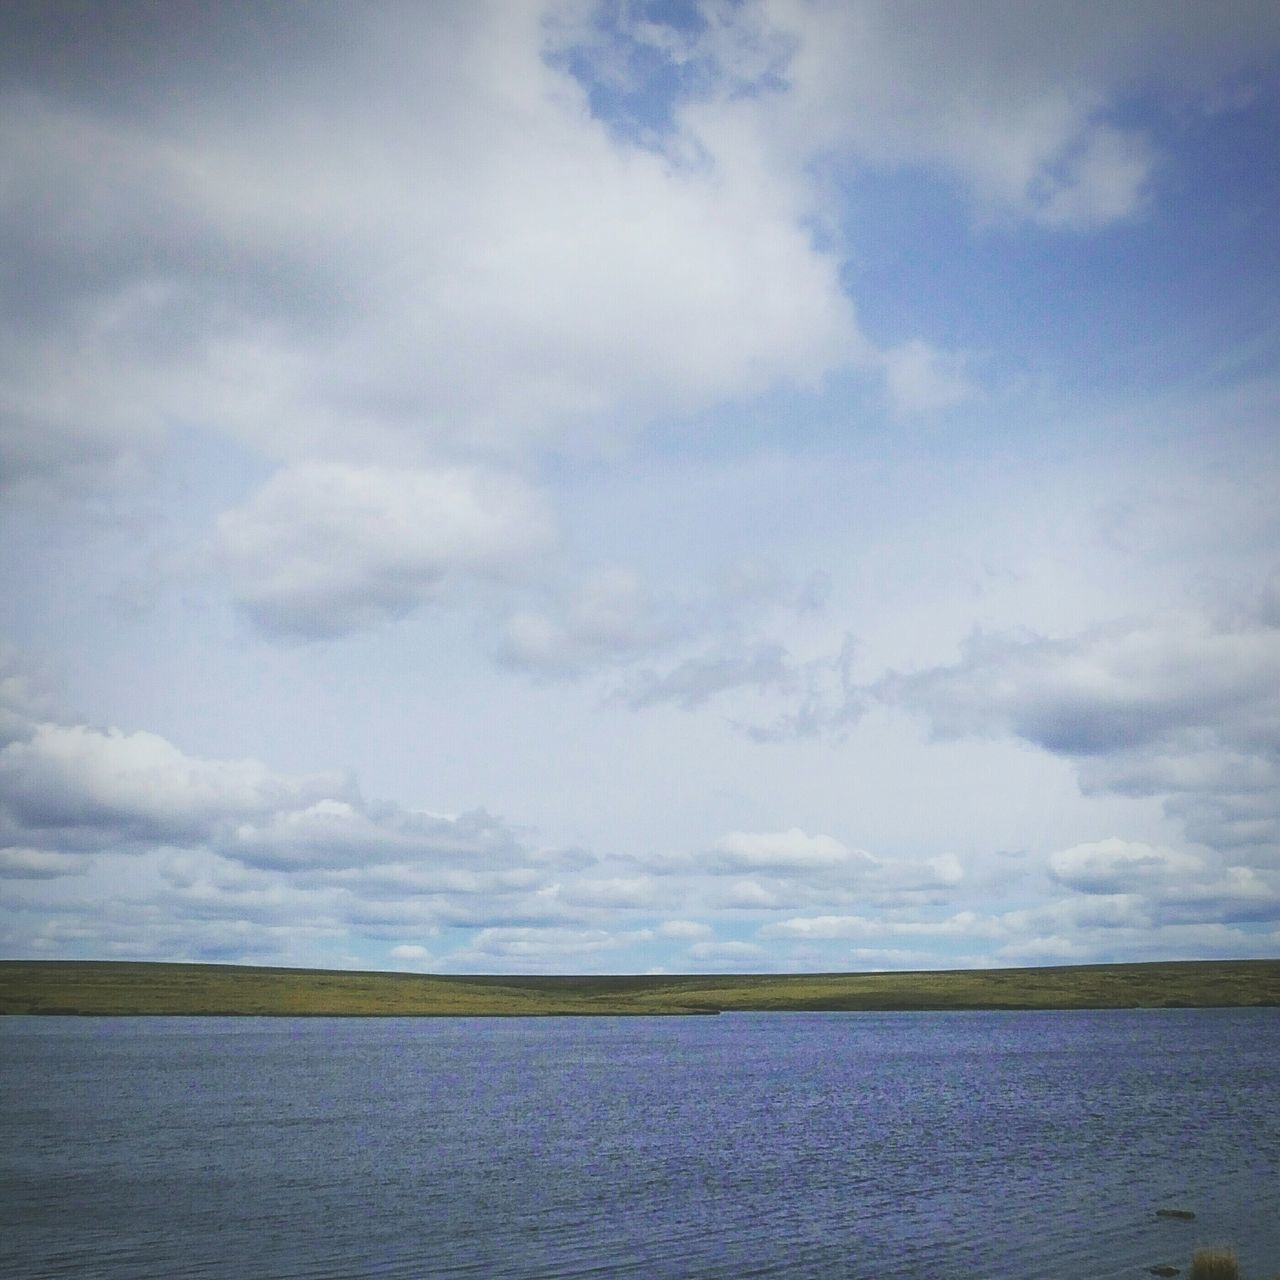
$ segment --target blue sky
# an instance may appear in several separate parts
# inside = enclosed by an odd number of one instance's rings
[[[751,3],[654,6],[551,1],[528,5],[10,6],[1,20],[0,536],[0,954],[18,956],[190,959],[466,972],[859,969],[1273,955],[1280,949],[1280,305],[1280,23],[1273,5]]]

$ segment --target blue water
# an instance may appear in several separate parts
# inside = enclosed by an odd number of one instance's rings
[[[0,1019],[0,1274],[18,1277],[646,1277],[855,1277],[864,1280],[1027,1280],[1140,1277],[1156,1262],[1185,1266],[1195,1244],[1234,1242],[1247,1278],[1280,1272],[1280,1014],[1273,1010],[1077,1013],[817,1014],[586,1020]],[[1194,1223],[1156,1219],[1155,1208],[1192,1208]]]

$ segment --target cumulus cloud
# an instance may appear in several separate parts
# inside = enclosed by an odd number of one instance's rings
[[[6,477],[59,470],[99,453],[104,462],[152,444],[174,423],[207,424],[279,457],[315,451],[354,461],[422,459],[429,448],[502,455],[570,431],[617,430],[660,410],[688,410],[785,381],[811,381],[856,355],[861,342],[831,254],[822,252],[764,176],[687,163],[616,137],[591,115],[587,92],[548,56],[549,6],[482,4],[253,14],[237,4],[189,17],[200,54],[157,32],[144,7],[123,6],[90,20],[55,6],[40,15],[45,32],[64,26],[51,56],[5,67],[0,157],[8,174],[0,215],[18,272],[7,275],[0,409],[5,414]],[[9,15],[9,48],[33,47],[18,11]]]
[[[907,674],[890,673],[874,687],[880,700],[924,714],[939,737],[1010,734],[1075,761],[1085,792],[1164,797],[1167,811],[1182,821],[1189,836],[1200,843],[1270,861],[1280,858],[1280,770],[1274,750],[1280,738],[1280,630],[1254,615],[1220,622],[1203,616],[1173,615],[1142,621],[1118,623],[1065,638],[977,635],[968,640],[957,663]]]
[[[1056,882],[1081,892],[1099,894],[1127,893],[1199,871],[1202,866],[1201,860],[1191,855],[1138,842],[1113,839],[1079,845],[1051,854],[1048,863],[1049,874]]]
[[[479,930],[468,946],[453,953],[449,958],[449,968],[462,972],[486,972],[501,971],[555,973],[571,972],[600,965],[603,954],[623,949],[639,939],[633,933],[616,934],[604,929],[496,927]]]
[[[20,834],[33,841],[67,841],[92,847],[97,843],[139,841],[183,844],[206,839],[228,820],[262,815],[289,804],[305,803],[331,789],[345,789],[341,777],[283,778],[254,761],[207,760],[189,757],[159,735],[43,722],[32,724],[28,735],[0,749],[0,834]]]
[[[1158,920],[1183,924],[1190,922],[1219,921],[1234,923],[1280,922],[1280,872],[1244,866],[1229,866],[1218,876],[1201,876],[1189,883],[1172,883],[1162,895],[1156,913]]]
[[[402,944],[391,948],[387,954],[397,969],[421,971],[434,967],[435,959],[427,948],[419,944]]]
[[[582,857],[557,857],[528,847],[509,827],[481,809],[449,817],[364,798],[351,778],[338,774],[290,777],[253,760],[217,760],[188,755],[160,735],[29,720],[16,712],[24,727],[0,752],[0,867],[9,877],[52,878],[83,872],[91,865],[86,853],[126,856],[141,868],[156,851],[170,850],[170,859],[154,871],[191,904],[194,893],[244,902],[246,893],[268,894],[283,883],[273,872],[346,892],[356,888],[365,900],[410,894],[458,896],[486,894],[496,901],[536,890],[559,868],[583,866]]]
[[[392,948],[388,953],[392,959],[418,961],[428,959],[430,954],[426,948],[417,944],[403,944]]]
[[[647,875],[631,876],[598,875],[590,878],[580,878],[569,884],[552,886],[557,899],[571,906],[616,909],[661,908],[666,905],[667,890]]]
[[[669,920],[655,928],[655,933],[662,937],[677,940],[702,941],[712,936],[713,931],[709,925],[701,922],[686,920]]]
[[[518,848],[510,830],[481,809],[452,818],[412,811],[393,805],[368,803],[358,798],[351,800],[325,799],[306,807],[283,809],[272,814],[266,822],[239,824],[219,842],[221,851],[249,865],[265,867],[356,867],[371,863],[395,864],[405,859],[429,859],[433,868],[445,863],[486,864],[485,860],[512,855]]]
[[[888,700],[924,709],[941,736],[1007,731],[1064,754],[1087,756],[1152,745],[1176,730],[1225,730],[1241,741],[1265,741],[1280,724],[1280,709],[1275,694],[1280,674],[1280,633],[1270,627],[1217,628],[1202,618],[1186,616],[1116,624],[1064,639],[975,634],[965,645],[958,664],[885,679],[877,691]]]
[[[707,869],[729,874],[757,871],[795,872],[843,870],[858,871],[876,866],[875,860],[863,850],[851,850],[833,838],[820,834],[811,836],[797,827],[778,832],[730,832],[721,837],[710,850],[704,865]]]
[[[746,970],[765,970],[773,967],[766,951],[758,944],[740,941],[707,941],[693,944],[688,951],[689,959],[697,969]]]
[[[1280,869],[1217,864],[1219,860],[1143,843],[1112,838],[1055,852],[1048,858],[1047,871],[1051,880],[1083,897],[1072,897],[1017,919],[1021,922],[1051,914],[1054,929],[1089,928],[1155,928],[1207,922],[1252,923],[1280,921]]]
[[[406,613],[461,580],[513,578],[554,541],[554,522],[542,501],[525,482],[509,474],[474,468],[397,468],[310,463],[278,471],[244,506],[223,514],[218,520],[216,554],[233,581],[237,597],[257,622],[269,630],[315,636],[340,634]]]
[[[50,879],[70,875],[84,874],[90,864],[90,859],[84,855],[63,853],[55,850],[9,847],[0,849],[0,878],[21,879]]]
[[[1121,119],[1125,96],[1145,90],[1206,97],[1280,43],[1274,6],[1240,0],[1225,13],[1138,3],[1069,13],[1010,3],[904,21],[897,4],[764,0],[705,9],[679,28],[640,18],[621,22],[589,6],[480,3],[298,11],[227,4],[160,25],[141,4],[94,12],[59,3],[8,9],[3,33],[0,224],[11,253],[0,312],[0,477],[74,478],[148,452],[178,423],[226,432],[273,457],[421,463],[438,454],[519,456],[531,443],[623,433],[657,412],[686,412],[852,367],[886,370],[892,399],[905,410],[946,406],[968,391],[962,367],[915,337],[878,354],[861,334],[841,279],[832,208],[812,172],[826,163],[921,168],[964,183],[982,215],[1025,219],[1081,232],[1139,214],[1158,165],[1153,141]],[[594,116],[592,90],[634,78],[639,47],[651,72],[631,98],[648,100],[657,116],[630,129]]]
[[[709,133],[755,126],[779,151],[802,157],[842,151],[874,165],[944,170],[970,189],[980,216],[1027,219],[1058,230],[1084,231],[1139,213],[1154,169],[1154,150],[1145,135],[1118,122],[1116,109],[1126,94],[1157,85],[1185,94],[1209,91],[1217,79],[1237,73],[1280,43],[1280,24],[1265,4],[1234,3],[1228,17],[1141,4],[1068,12],[1037,5],[998,3],[971,10],[928,11],[928,20],[904,20],[902,5],[876,2],[849,6],[834,0],[762,0],[716,12],[705,40],[705,55],[725,73],[724,97],[689,115]]]
[[[828,915],[790,918],[764,926],[760,931],[762,937],[809,939],[852,939],[925,936],[936,937],[990,938],[1001,936],[1003,929],[994,917],[965,910],[943,918],[908,919],[878,918],[859,915]]]

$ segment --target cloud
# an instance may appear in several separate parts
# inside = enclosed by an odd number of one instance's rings
[[[510,830],[481,809],[450,818],[412,811],[388,804],[371,805],[357,797],[353,800],[325,799],[304,808],[281,809],[263,823],[241,823],[218,843],[222,852],[248,865],[279,868],[358,867],[370,864],[396,864],[403,860],[426,861],[437,871],[444,863],[488,867],[493,859],[504,859],[517,853],[518,846]]]
[[[647,876],[601,876],[580,879],[568,885],[554,885],[556,899],[571,906],[631,910],[665,906],[666,889]]]
[[[790,881],[763,881],[755,879],[741,879],[728,884],[720,893],[711,895],[710,903],[713,907],[752,911],[770,911],[797,907],[804,896]]]
[[[996,918],[1005,939],[1001,953],[1017,958],[1027,941],[1039,938],[1072,939],[1072,945],[1099,955],[1128,955],[1136,957],[1177,954],[1180,948],[1193,955],[1256,955],[1270,944],[1270,936],[1262,927],[1280,922],[1280,876],[1245,868],[1229,868],[1223,873],[1204,866],[1189,872],[1187,879],[1161,878],[1159,874],[1130,882],[1134,892],[1081,891],[1025,909],[1010,911]]]
[[[880,700],[924,714],[938,737],[1013,735],[1074,761],[1085,793],[1165,797],[1166,812],[1182,821],[1190,838],[1216,849],[1252,850],[1251,857],[1280,860],[1280,770],[1274,747],[1280,739],[1280,630],[1254,615],[1221,620],[1195,615],[1170,615],[1149,620],[1119,623],[1062,638],[975,635],[964,645],[959,662],[908,674],[890,673],[873,687]]]
[[[966,361],[962,356],[940,352],[917,339],[885,351],[882,356],[885,372],[886,388],[892,408],[898,415],[939,411],[962,403],[976,394],[977,388],[965,372]]]
[[[524,610],[514,614],[506,620],[497,656],[505,664],[547,677],[573,677],[595,666],[626,662],[683,634],[689,624],[675,615],[674,602],[657,600],[635,571],[618,564],[591,571],[543,610]]]
[[[717,873],[728,874],[756,871],[772,871],[786,873],[840,870],[858,871],[875,867],[875,860],[863,850],[851,850],[831,837],[820,834],[812,836],[797,828],[776,832],[729,832],[717,841],[704,861],[704,867]]]
[[[639,670],[618,696],[635,710],[671,702],[685,710],[694,710],[716,695],[732,690],[747,688],[762,692],[772,689],[784,689],[794,682],[795,675],[783,646],[775,642],[762,642],[754,645],[740,646],[683,660],[661,674],[651,669]]]
[[[418,944],[402,944],[394,947],[387,953],[390,960],[395,961],[398,969],[421,970],[433,967],[435,960],[428,948]]]
[[[1152,149],[1142,136],[1096,122],[1063,156],[1056,170],[1047,170],[1032,188],[1038,220],[1049,226],[1081,231],[1121,220],[1142,209],[1154,164]]]
[[[1191,883],[1172,883],[1163,895],[1156,914],[1161,921],[1181,924],[1208,921],[1239,923],[1280,922],[1280,873],[1274,870],[1260,870],[1246,866],[1228,866],[1218,878],[1203,877]]]
[[[675,940],[702,941],[712,936],[713,931],[709,925],[701,922],[686,920],[669,920],[658,926],[654,931],[658,936]]]
[[[397,468],[311,463],[282,469],[242,507],[223,514],[218,520],[216,555],[232,580],[239,601],[266,630],[313,636],[344,634],[406,613],[468,578],[499,579],[516,576],[554,541],[554,523],[542,500],[519,477],[475,468]]]
[[[1138,4],[1068,14],[1010,3],[904,23],[896,5],[763,0],[708,8],[681,28],[592,9],[490,3],[263,15],[229,4],[191,21],[193,43],[159,31],[140,6],[93,18],[57,5],[6,13],[0,113],[0,222],[12,265],[0,298],[0,476],[72,483],[145,457],[178,425],[223,432],[275,459],[422,464],[438,456],[522,458],[533,444],[618,437],[659,413],[689,413],[786,384],[812,386],[834,370],[882,368],[901,411],[946,407],[970,391],[961,361],[911,334],[879,353],[862,335],[841,281],[838,218],[814,172],[831,166],[921,169],[965,185],[981,214],[1080,232],[1139,215],[1159,168],[1154,141],[1121,118],[1134,93],[1222,100],[1221,87],[1280,46],[1274,5],[1236,3],[1220,14]],[[631,98],[657,114],[633,125],[593,115],[593,89],[632,81],[641,62],[650,70]]]
[[[206,760],[189,757],[158,735],[44,722],[31,725],[27,736],[0,748],[0,839],[8,834],[40,844],[50,841],[93,847],[102,842],[153,842],[183,844],[209,839],[221,823],[265,814],[286,805],[304,803],[329,788],[344,788],[341,778],[283,778],[253,760]]]
[[[833,254],[819,250],[793,209],[776,199],[769,176],[692,163],[618,137],[592,116],[587,92],[548,56],[550,5],[475,4],[302,14],[284,9],[265,17],[229,6],[201,20],[200,54],[155,36],[144,8],[117,10],[101,45],[64,32],[53,57],[9,66],[0,87],[0,164],[11,177],[0,200],[0,224],[18,269],[6,275],[0,392],[7,477],[65,472],[96,457],[102,465],[154,446],[174,424],[198,424],[245,441],[272,457],[419,463],[438,450],[469,457],[519,455],[532,442],[630,431],[655,412],[684,412],[783,383],[810,383],[856,357],[862,345]],[[45,11],[33,30],[11,14],[10,48],[39,46],[59,17]]]
[[[1049,879],[1086,898],[1071,898],[1031,915],[1052,913],[1054,928],[1148,928],[1209,922],[1253,923],[1280,920],[1280,870],[1236,865],[1216,866],[1218,860],[1138,842],[1112,838],[1055,852],[1047,860]]]
[[[937,957],[933,953],[896,948],[872,948],[858,947],[849,949],[847,954],[855,969],[861,971],[890,971],[927,970],[936,967]]]
[[[1272,628],[1215,629],[1199,618],[1172,618],[1145,623],[1120,623],[1064,639],[975,635],[965,644],[959,663],[907,675],[889,674],[876,690],[885,700],[925,710],[939,736],[1011,732],[1054,751],[1083,757],[1151,745],[1179,729],[1214,729],[1231,724],[1233,737],[1265,739],[1280,712],[1274,692],[1280,672],[1280,635]]]
[[[773,967],[766,951],[757,944],[739,941],[709,941],[696,943],[689,948],[688,957],[698,969],[713,968],[727,970],[764,970]]]
[[[928,936],[939,937],[989,938],[1001,936],[1004,930],[995,917],[964,911],[939,919],[913,919],[874,918],[858,915],[828,915],[790,918],[766,925],[759,930],[762,937],[771,938],[825,939],[855,939]]]
[[[50,879],[65,876],[83,874],[91,864],[90,859],[82,855],[62,853],[58,851],[17,847],[0,848],[0,878],[21,879]]]
[[[1049,875],[1058,883],[1081,892],[1096,894],[1132,893],[1159,883],[1199,872],[1202,866],[1201,860],[1191,855],[1136,842],[1113,839],[1080,845],[1051,854],[1048,863]]]
[[[305,776],[282,775],[253,760],[215,760],[188,755],[160,735],[29,720],[14,712],[25,728],[0,750],[0,842],[14,871],[43,868],[50,874],[84,868],[86,861],[72,855],[91,850],[139,856],[156,849],[208,850],[245,867],[288,872],[330,872],[377,867],[403,891],[415,887],[404,878],[415,871],[442,892],[477,891],[482,884],[466,880],[478,870],[494,877],[486,886],[492,893],[524,888],[552,873],[562,860],[529,851],[508,827],[481,809],[448,817],[365,800],[351,778],[336,773]],[[504,884],[501,876],[520,869],[524,879]]]
[[[502,972],[563,973],[577,971],[585,966],[599,966],[603,954],[624,949],[640,938],[633,934],[616,934],[604,929],[498,927],[481,929],[468,945],[449,956],[449,969],[459,972]]]
[[[813,678],[808,668],[793,662],[780,642],[754,637],[754,631],[821,610],[831,583],[821,570],[795,579],[765,561],[739,559],[695,586],[682,590],[654,590],[636,570],[623,564],[604,565],[584,573],[573,582],[543,585],[541,606],[517,611],[505,621],[497,653],[500,662],[545,678],[573,679],[595,669],[632,667],[610,694],[610,700],[637,709],[672,703],[690,711],[721,694],[747,687],[761,694]],[[650,664],[662,660],[665,670]]]
[[[1081,789],[1088,795],[1110,793],[1133,797],[1163,796],[1166,812],[1181,821],[1190,839],[1220,850],[1280,851],[1280,808],[1275,800],[1280,781],[1280,766],[1263,743],[1242,748],[1231,743],[1229,734],[1203,730],[1166,736],[1160,743],[1081,761],[1078,767]]]
[[[886,168],[916,167],[952,175],[969,189],[980,217],[1028,220],[1056,230],[1085,231],[1139,214],[1155,170],[1155,150],[1144,133],[1118,123],[1119,107],[1129,95],[1154,88],[1181,95],[1211,93],[1218,80],[1244,71],[1280,44],[1280,23],[1266,5],[1239,2],[1226,13],[1172,13],[1167,6],[1140,4],[1068,12],[1014,3],[989,4],[977,11],[930,11],[927,21],[903,21],[901,5],[874,1],[853,7],[831,0],[764,0],[716,11],[703,43],[706,59],[722,73],[720,96],[683,114],[690,128],[707,132],[752,129],[771,142],[775,154],[805,159],[837,152]]]
[[[35,723],[41,720],[54,718],[52,702],[35,688],[28,674],[22,670],[15,654],[0,643],[0,748],[16,741],[24,741],[30,737]]]

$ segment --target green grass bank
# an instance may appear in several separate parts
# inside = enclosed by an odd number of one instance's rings
[[[221,965],[92,961],[0,961],[0,1014],[332,1016],[438,1016],[681,1015],[744,1011],[1002,1010],[1280,1006],[1280,959],[1236,961],[1194,961],[977,970],[814,974],[611,976],[451,976]]]

